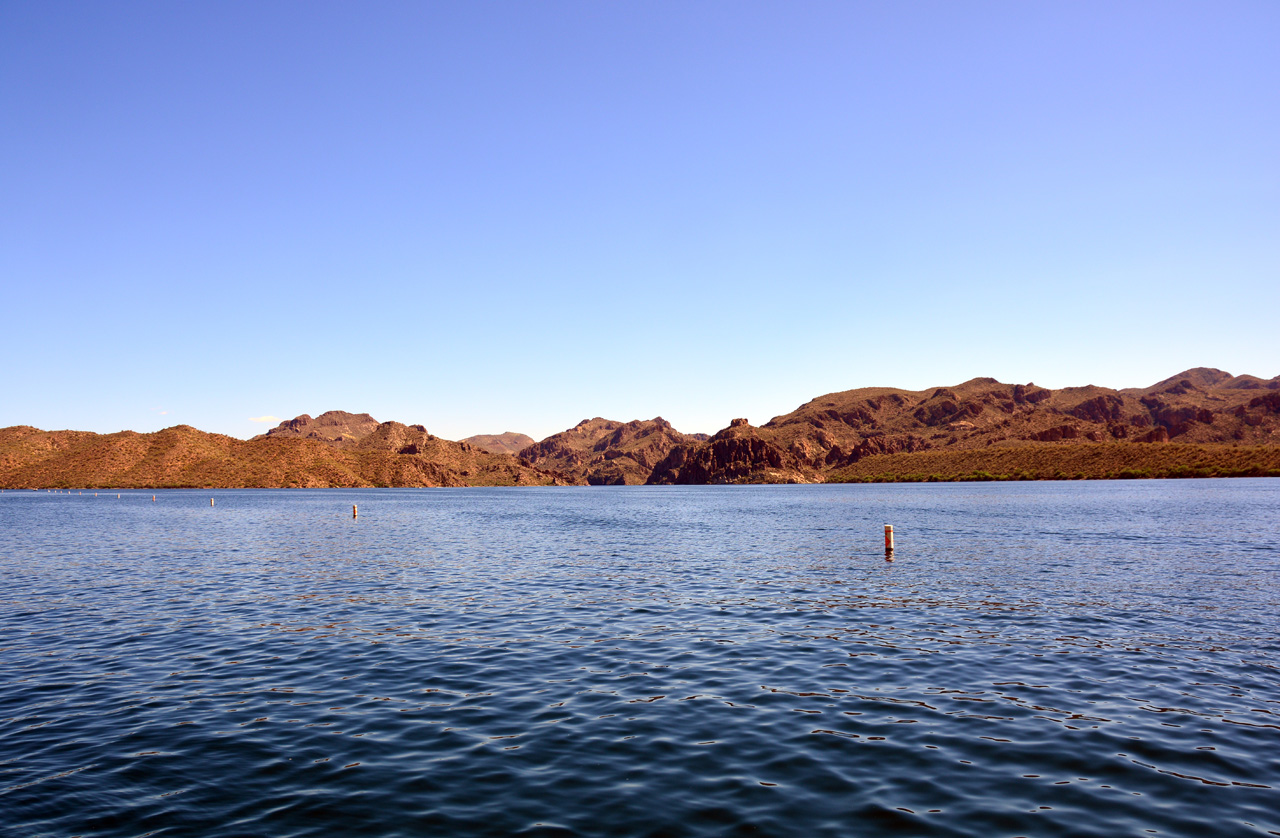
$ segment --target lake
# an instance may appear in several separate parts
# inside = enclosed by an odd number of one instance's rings
[[[195,491],[0,493],[0,834],[20,836],[419,836],[955,836],[1280,835],[1280,479],[741,487]],[[898,549],[885,561],[883,524],[894,524]]]

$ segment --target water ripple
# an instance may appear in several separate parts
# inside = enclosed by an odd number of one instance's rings
[[[1277,480],[1046,484],[634,489],[219,492],[216,510],[201,492],[161,492],[157,499],[0,495],[0,829],[19,835],[636,835],[1280,835],[1280,682]],[[879,525],[895,521],[900,545],[892,563],[875,552]],[[358,501],[360,520],[341,515]]]

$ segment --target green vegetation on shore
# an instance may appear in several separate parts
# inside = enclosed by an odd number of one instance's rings
[[[872,456],[827,475],[827,482],[921,482],[1181,478],[1234,477],[1280,477],[1280,446],[1240,446],[1201,444],[1134,445],[1116,444],[1063,444],[952,451],[929,451]]]

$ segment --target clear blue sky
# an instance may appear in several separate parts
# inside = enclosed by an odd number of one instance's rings
[[[446,438],[514,429],[539,438],[596,415],[623,420],[663,415],[680,430],[714,432],[739,415],[759,424],[823,393],[872,385],[918,389],[985,376],[1049,386],[1142,386],[1194,365],[1273,377],[1280,365],[1280,2],[833,2],[121,3],[0,0],[0,286],[5,360],[0,372],[0,426],[146,431],[181,423],[247,438],[273,425],[250,420],[343,409],[419,424]]]

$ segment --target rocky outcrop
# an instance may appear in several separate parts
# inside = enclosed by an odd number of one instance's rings
[[[1181,379],[1176,383],[1158,391],[1157,394],[1178,395],[1184,395],[1201,390],[1193,384],[1187,379]]]
[[[362,439],[378,427],[379,423],[368,413],[356,414],[341,411],[328,411],[314,418],[305,413],[290,420],[285,420],[265,434],[254,438],[307,438],[332,444],[344,449],[355,448]]]
[[[1143,396],[1139,402],[1148,409],[1152,424],[1165,428],[1171,436],[1178,436],[1190,430],[1192,422],[1210,424],[1214,423],[1214,412],[1204,407],[1193,404],[1181,404],[1173,403],[1156,396]],[[1182,388],[1179,384],[1160,392],[1162,396],[1185,395],[1193,391],[1197,388]]]
[[[1140,443],[1168,443],[1170,440],[1170,434],[1167,428],[1161,426],[1135,438],[1134,441]]]
[[[1012,389],[1012,399],[1017,404],[1035,404],[1044,401],[1052,396],[1053,391],[1045,388],[1037,388],[1032,382],[1025,385],[1014,385]]]
[[[1066,440],[1075,440],[1081,438],[1082,434],[1076,426],[1068,424],[1051,428],[1029,435],[1027,439],[1044,442],[1056,442]]]
[[[522,450],[535,443],[534,439],[524,434],[512,432],[506,432],[502,434],[474,435],[460,440],[482,450],[491,453],[502,453],[514,455],[518,455]]]
[[[1257,411],[1261,413],[1280,414],[1280,394],[1269,394],[1249,400],[1246,411]]]
[[[884,454],[909,453],[926,450],[933,447],[929,441],[923,437],[913,434],[891,435],[880,434],[866,437],[846,450],[839,445],[832,446],[824,458],[824,466],[836,467],[855,463],[867,457]]]
[[[674,447],[698,443],[697,438],[678,432],[662,417],[623,423],[598,417],[582,421],[573,428],[547,438],[522,450],[520,456],[538,468],[555,472],[568,481],[596,485],[638,485],[646,482],[656,465],[663,460]]]
[[[1122,420],[1124,409],[1124,401],[1120,396],[1112,394],[1103,394],[1091,399],[1084,400],[1067,411],[1071,415],[1084,420],[1099,423],[1114,423]]]
[[[407,425],[392,421],[378,424],[372,431],[364,436],[357,445],[358,450],[401,453],[416,453],[427,448],[437,438],[430,434],[423,425]],[[470,451],[470,446],[463,447],[466,443],[450,442],[450,446],[457,446],[460,451]]]
[[[804,467],[801,460],[792,452],[783,450],[762,438],[758,429],[751,427],[746,419],[734,419],[729,426],[705,442],[676,446],[653,470],[647,482],[653,485],[668,484],[795,483],[821,481],[817,473]]]

